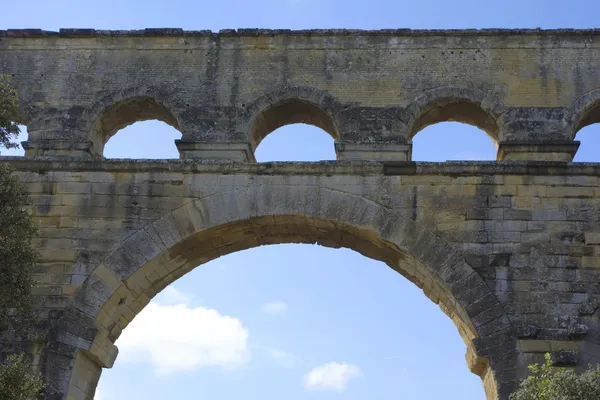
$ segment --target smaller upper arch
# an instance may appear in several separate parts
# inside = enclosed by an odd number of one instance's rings
[[[116,92],[104,97],[87,109],[84,119],[86,125],[85,129],[89,134],[92,145],[92,153],[101,155],[107,141],[120,129],[137,122],[149,120],[159,120],[181,131],[180,123],[173,110],[176,108],[165,93],[157,88],[145,87],[136,87]]]
[[[568,110],[566,122],[569,139],[573,140],[576,136],[577,132],[589,125],[600,122],[600,89],[596,89],[586,93],[575,100],[571,105]]]
[[[409,138],[413,137],[421,130],[428,126],[441,122],[454,121],[473,125],[485,131],[497,145],[501,140],[499,119],[505,111],[504,105],[489,92],[468,88],[460,88],[452,86],[442,86],[424,92],[417,96],[409,105],[407,109],[412,117],[408,124],[409,128]]]
[[[342,106],[334,97],[322,90],[310,87],[300,86],[293,86],[280,89],[261,96],[248,105],[245,109],[244,123],[245,127],[244,131],[248,132],[248,138],[253,148],[257,147],[260,142],[269,134],[280,127],[291,124],[302,123],[313,125],[325,131],[336,140],[340,138],[340,134],[336,117]]]

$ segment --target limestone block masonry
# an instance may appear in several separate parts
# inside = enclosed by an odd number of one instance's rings
[[[34,202],[30,207],[40,225],[35,297],[41,320],[35,338],[12,337],[0,355],[22,348],[30,354],[46,380],[45,400],[92,400],[102,368],[111,368],[117,355],[116,339],[140,310],[162,289],[197,266],[225,254],[266,244],[307,243],[350,248],[390,266],[415,284],[453,320],[467,346],[467,366],[482,379],[488,399],[504,400],[527,373],[526,366],[551,352],[555,363],[581,369],[600,362],[600,164],[570,163],[579,145],[573,140],[578,130],[600,119],[600,30],[479,30],[436,31],[268,30],[183,31],[179,29],[149,29],[138,31],[99,31],[91,29],[63,29],[57,32],[29,29],[0,31],[0,74],[12,74],[29,132],[25,157],[0,157],[15,168]],[[449,119],[477,125],[498,144],[498,162],[412,163],[412,138],[425,126]],[[338,161],[316,163],[255,163],[254,150],[263,138],[282,125],[301,122],[318,126],[335,138]],[[102,155],[105,143],[117,131],[135,121],[158,119],[182,131],[178,160],[105,160]]]

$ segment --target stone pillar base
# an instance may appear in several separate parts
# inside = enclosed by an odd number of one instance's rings
[[[346,161],[355,160],[388,162],[386,161],[410,161],[412,156],[412,144],[382,143],[357,143],[335,142],[335,148],[337,155],[337,159]]]
[[[239,162],[256,162],[251,148],[250,143],[246,142],[221,143],[219,142],[198,142],[192,141],[176,140],[175,142],[180,154],[180,159],[200,159],[229,160]]]
[[[87,158],[91,157],[92,142],[87,140],[57,140],[48,139],[44,140],[29,140],[21,143],[27,157],[43,156],[60,157],[83,157]]]
[[[497,160],[510,161],[551,161],[568,162],[572,161],[580,144],[580,141],[528,142],[500,142],[498,150]]]

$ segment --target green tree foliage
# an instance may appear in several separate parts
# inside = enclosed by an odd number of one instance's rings
[[[21,114],[19,109],[17,92],[10,85],[10,77],[4,75],[0,75],[0,148],[3,147],[8,149],[19,147],[18,143],[14,141],[18,136],[20,130],[16,122],[21,119]]]
[[[36,253],[31,240],[37,234],[36,226],[29,212],[23,207],[31,202],[30,201],[17,177],[7,165],[0,165],[0,302],[0,331],[6,329],[8,324],[10,315],[17,316],[22,319],[30,315],[31,307],[31,300],[30,293],[34,283],[31,277],[31,270],[36,258]]]
[[[510,396],[510,400],[596,400],[600,399],[600,365],[595,369],[591,367],[583,373],[578,374],[571,369],[557,367],[553,367],[550,354],[545,354],[546,362],[542,365],[536,364],[529,366],[531,374],[528,378],[521,382],[519,390]]]
[[[25,359],[23,354],[9,355],[0,368],[0,399],[5,400],[28,400],[41,391],[43,385],[39,374],[32,373],[29,363]]]
[[[31,215],[25,208],[30,201],[17,177],[6,164],[0,164],[0,333],[6,336],[22,337],[27,334],[27,325],[31,321],[32,311],[31,290],[34,284],[30,274],[37,255],[32,240],[38,231]],[[31,372],[31,367],[23,354],[14,354],[8,356],[0,365],[0,400],[17,400],[34,398],[39,392],[43,384],[40,376]],[[19,118],[17,93],[8,86],[8,80],[0,75],[0,147],[18,147],[12,140],[20,132],[14,121]]]

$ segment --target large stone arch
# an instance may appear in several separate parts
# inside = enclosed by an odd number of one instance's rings
[[[241,131],[246,132],[253,149],[271,132],[283,126],[296,123],[304,123],[316,126],[324,130],[336,140],[340,139],[340,123],[337,116],[342,108],[341,103],[325,91],[316,88],[305,86],[290,86],[262,95],[246,106],[243,113]]]
[[[497,146],[502,139],[502,127],[501,118],[506,109],[500,100],[492,93],[470,88],[450,86],[442,86],[422,92],[407,107],[410,117],[408,124],[409,139],[413,137],[421,130],[428,126],[439,122],[450,121],[461,122],[476,126],[487,133]]]
[[[567,134],[569,140],[574,140],[578,131],[587,126],[594,123],[600,122],[600,89],[596,89],[586,93],[575,100],[568,109],[567,116],[565,122]]]
[[[91,154],[101,155],[107,141],[119,130],[133,123],[153,119],[159,120],[181,131],[180,119],[176,110],[180,109],[176,100],[172,98],[168,91],[157,87],[145,86],[135,86],[112,93],[103,97],[87,109],[82,118],[82,130],[88,134],[91,142]]]
[[[200,264],[229,253],[265,244],[284,243],[317,243],[331,247],[346,247],[357,251],[368,257],[383,261],[416,284],[453,319],[467,345],[467,359],[470,369],[482,378],[489,399],[506,398],[514,361],[511,355],[516,350],[511,322],[494,294],[456,248],[446,243],[433,233],[419,227],[414,221],[380,204],[357,195],[315,186],[265,184],[222,192],[194,200],[156,220],[124,241],[106,257],[79,289],[54,331],[52,348],[68,347],[75,356],[68,369],[49,368],[50,378],[46,381],[65,386],[52,388],[57,393],[64,393],[70,399],[91,399],[102,368],[111,366],[118,353],[114,343],[122,331],[138,312],[162,289]],[[60,364],[51,358],[61,359],[62,355],[50,351],[48,365]],[[499,357],[494,356],[503,350],[506,354]]]

